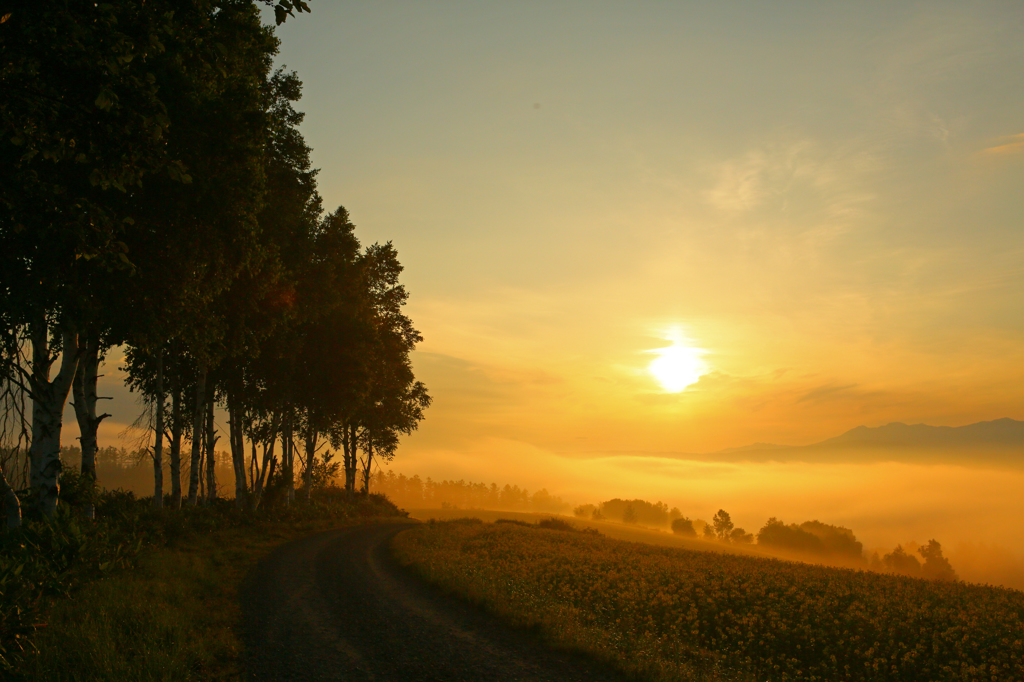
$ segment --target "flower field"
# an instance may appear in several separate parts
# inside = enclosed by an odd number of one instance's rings
[[[442,587],[480,603],[518,625],[536,627],[555,645],[586,650],[646,680],[869,680],[873,681],[1024,680],[1024,592],[962,583],[945,583],[767,559],[651,546],[608,539],[597,535],[498,523],[445,522],[425,524],[397,536],[394,547],[396,557]]]

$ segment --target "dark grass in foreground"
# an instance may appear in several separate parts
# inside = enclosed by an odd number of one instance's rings
[[[52,681],[242,680],[241,647],[236,632],[240,617],[237,601],[239,584],[252,566],[273,547],[312,532],[373,519],[405,515],[380,495],[349,497],[323,490],[316,500],[252,516],[235,511],[229,503],[213,508],[152,511],[147,502],[127,498],[97,508],[97,516],[106,520],[94,524],[66,516],[46,525],[27,529],[25,536],[58,536],[76,552],[61,566],[26,556],[20,574],[31,574],[20,586],[22,593],[32,589],[43,594],[20,606],[34,625],[18,642],[7,642],[12,667],[0,672],[0,679]],[[134,554],[123,554],[116,565],[106,558],[115,546],[139,548]],[[16,586],[19,576],[8,575],[7,587]],[[34,584],[43,576],[49,579],[46,585]],[[54,547],[43,547],[51,557]]]
[[[397,557],[430,581],[480,603],[517,625],[538,627],[553,644],[587,651],[645,679],[938,681],[943,680],[1024,681],[1024,592],[962,583],[946,583],[766,559],[666,548],[613,540],[593,534],[529,527],[520,524],[459,521],[426,524],[398,535],[393,546]]]

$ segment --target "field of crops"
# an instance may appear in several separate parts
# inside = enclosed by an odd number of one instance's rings
[[[1024,680],[1024,592],[959,583],[944,583],[766,559],[651,546],[608,539],[594,534],[532,528],[507,523],[487,524],[476,522],[428,523],[397,536],[394,549],[399,560],[445,588],[479,602],[517,624],[538,627],[552,643],[587,650],[645,678],[659,680],[863,680],[867,681]]]

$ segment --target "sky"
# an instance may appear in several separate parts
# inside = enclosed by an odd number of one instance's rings
[[[346,206],[364,244],[392,240],[404,265],[409,314],[424,337],[413,364],[435,400],[418,432],[404,440],[393,467],[406,473],[543,486],[584,502],[610,494],[690,501],[706,516],[731,502],[751,526],[779,508],[801,518],[832,499],[831,519],[867,524],[868,487],[885,499],[917,500],[914,485],[928,479],[931,498],[907,506],[905,528],[925,528],[942,496],[956,498],[969,476],[953,468],[885,469],[723,467],[711,478],[662,454],[702,453],[759,442],[806,445],[857,427],[899,422],[954,426],[1004,417],[1024,417],[1024,7],[1020,2],[521,2],[316,2],[277,30],[282,42],[278,63],[297,71],[304,84],[302,131],[311,147],[326,207]],[[1014,508],[1006,477],[993,471],[962,505],[996,516]],[[684,366],[673,378],[651,374],[650,363],[666,357]]]
[[[305,125],[326,206],[346,205],[364,242],[393,240],[406,267],[410,315],[425,335],[415,363],[436,401],[411,447],[461,447],[480,438],[499,438],[558,451],[708,451],[756,442],[810,443],[857,426],[899,421],[954,425],[1007,416],[1024,419],[1024,59],[1024,8],[1018,3],[788,3],[782,8],[761,3],[345,3],[321,3],[282,26],[280,61],[304,80]],[[666,393],[647,369],[655,350],[681,334],[697,350],[706,371],[696,384],[679,393]]]

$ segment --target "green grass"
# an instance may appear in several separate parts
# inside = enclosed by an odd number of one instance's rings
[[[230,502],[196,508],[153,510],[148,502],[120,492],[102,493],[95,522],[85,521],[71,507],[51,521],[33,520],[14,533],[0,534],[0,678],[17,681],[137,681],[242,680],[241,646],[237,634],[240,619],[237,590],[254,563],[276,546],[310,533],[405,514],[380,495],[353,498],[331,488],[318,492],[312,500],[249,514],[236,510]]]
[[[173,547],[153,548],[142,553],[137,567],[88,583],[69,598],[51,599],[41,613],[44,626],[34,639],[38,654],[27,659],[20,673],[26,680],[79,681],[141,681],[242,680],[241,647],[236,632],[239,622],[238,585],[255,562],[277,545],[318,530],[342,525],[336,521],[293,525],[279,523],[228,529],[181,540]]]

